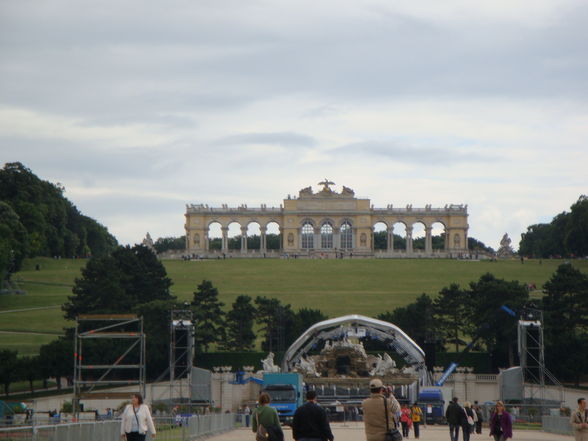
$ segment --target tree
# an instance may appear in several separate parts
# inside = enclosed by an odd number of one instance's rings
[[[113,312],[119,313],[130,312],[138,305],[150,302],[154,300],[170,300],[174,299],[169,290],[172,282],[167,276],[165,269],[153,252],[143,245],[119,247],[111,255],[90,259],[87,264],[82,270],[82,277],[75,280],[73,295],[68,297],[68,301],[62,306],[66,319],[74,319],[80,314],[91,313],[95,314]]]
[[[434,331],[437,327],[434,315],[435,309],[433,300],[426,294],[422,294],[412,303],[404,307],[397,308],[391,312],[380,313],[377,318],[394,324],[400,328],[416,342],[419,346],[424,347],[426,343],[435,340]],[[418,316],[418,320],[414,319]]]
[[[569,254],[577,256],[588,256],[588,197],[584,195],[581,195],[577,202],[572,205],[566,230],[564,240],[565,247]]]
[[[502,306],[507,306],[511,309],[517,311],[521,310],[528,304],[529,296],[526,286],[516,281],[506,281],[498,278],[488,273],[481,276],[478,281],[470,283],[468,307],[467,314],[468,331],[471,338],[478,336],[492,356],[495,367],[511,366],[515,364],[514,355],[516,351],[517,335],[517,324],[518,318],[510,316],[502,310]]]
[[[183,235],[179,237],[170,237],[158,238],[154,243],[154,247],[158,254],[170,250],[184,250],[186,247],[186,237],[187,236]]]
[[[210,345],[224,340],[224,312],[221,310],[224,304],[218,300],[218,291],[209,280],[204,280],[197,286],[197,290],[193,294],[192,308],[195,321],[195,343],[197,348],[203,348],[206,353]]]
[[[41,367],[41,374],[43,378],[55,377],[58,390],[61,390],[61,377],[73,378],[74,365],[72,332],[70,330],[65,337],[61,337],[45,345],[41,346],[39,353],[39,364]]]
[[[436,321],[436,328],[441,340],[446,341],[450,341],[455,344],[455,351],[459,353],[459,345],[464,342],[459,338],[466,332],[467,320],[468,293],[457,284],[452,284],[442,289],[433,304]]]
[[[9,395],[9,390],[10,384],[18,379],[18,364],[17,351],[14,351],[5,349],[0,351],[0,380],[4,387],[4,391],[5,395]]]
[[[588,276],[569,264],[561,264],[544,287],[546,293],[543,300],[545,332],[546,362],[556,375],[562,378],[572,380],[578,385],[581,377],[588,369]]]
[[[184,307],[177,304],[173,297],[168,299],[159,299],[138,305],[134,308],[134,312],[139,316],[143,317],[144,325],[144,331],[147,336],[146,343],[146,351],[148,359],[147,368],[147,374],[149,378],[155,378],[169,366],[170,325],[171,311],[175,309],[184,309]]]
[[[29,256],[43,255],[50,256],[71,256],[102,255],[111,251],[116,245],[116,239],[101,225],[91,218],[83,216],[71,202],[63,196],[64,188],[61,184],[54,184],[40,179],[21,163],[6,163],[4,168],[0,169],[0,200],[9,205],[14,210],[25,229],[28,236],[27,249]]]
[[[17,360],[17,370],[20,380],[29,381],[29,389],[31,393],[34,393],[34,381],[38,379],[42,379],[42,374],[41,370],[40,359],[38,355],[33,357],[22,357]]]
[[[256,321],[260,326],[260,330],[264,335],[264,340],[262,343],[262,350],[273,352],[286,350],[287,342],[292,341],[293,317],[293,313],[290,305],[284,305],[277,299],[258,296],[255,300],[257,308]]]
[[[227,314],[226,323],[226,339],[222,344],[222,348],[231,351],[247,351],[252,350],[255,342],[256,336],[253,330],[253,326],[256,310],[252,303],[252,298],[245,295],[239,295],[232,305],[231,311]]]
[[[22,262],[28,252],[28,235],[24,226],[20,221],[19,217],[9,204],[0,201],[0,239],[0,277],[0,281],[4,274],[10,275],[12,273],[17,271],[21,268]]]
[[[319,310],[310,308],[300,308],[293,316],[293,326],[290,340],[287,342],[288,346],[292,343],[303,333],[312,326],[317,323],[328,319],[328,317]]]

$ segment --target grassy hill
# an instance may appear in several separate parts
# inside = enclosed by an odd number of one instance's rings
[[[197,284],[204,279],[211,280],[219,290],[221,299],[228,309],[238,295],[275,297],[297,309],[303,307],[318,308],[330,317],[354,313],[372,316],[410,303],[421,293],[435,295],[442,288],[453,282],[466,285],[488,271],[501,278],[535,284],[539,287],[548,280],[562,260],[530,260],[522,264],[516,260],[496,262],[416,259],[404,260],[262,260],[228,259],[204,261],[164,261],[166,268],[174,283],[171,291],[181,300],[190,300]],[[37,353],[39,346],[55,338],[67,324],[60,308],[70,294],[75,278],[79,277],[86,260],[36,258],[25,261],[21,272],[17,273],[15,278],[21,288],[28,292],[23,296],[0,296],[0,348],[18,349],[21,355]],[[575,261],[575,265],[584,272],[588,272],[588,261]],[[40,270],[35,269],[38,263]]]

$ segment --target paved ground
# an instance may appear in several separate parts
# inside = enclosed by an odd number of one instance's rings
[[[355,423],[339,424],[331,424],[331,426],[336,441],[365,441],[365,437],[363,423]],[[572,441],[574,437],[557,435],[538,431],[521,431],[515,430],[513,433],[513,441]],[[420,441],[449,441],[449,434],[447,426],[430,426],[421,429]],[[242,428],[217,436],[209,438],[209,441],[243,441],[245,440],[254,441],[254,433],[249,429]],[[488,434],[486,427],[481,435],[473,434],[469,441],[487,441],[494,440]],[[285,429],[285,441],[292,441],[292,435],[290,430]],[[414,439],[412,431],[408,439]]]

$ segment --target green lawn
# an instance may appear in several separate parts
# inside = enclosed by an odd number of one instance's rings
[[[347,314],[362,314],[372,316],[412,302],[421,293],[432,295],[451,283],[466,285],[488,271],[505,280],[518,280],[524,283],[534,283],[539,287],[548,280],[562,260],[527,261],[523,264],[516,260],[498,262],[415,259],[316,260],[238,259],[201,261],[163,261],[174,284],[171,291],[181,300],[190,300],[197,284],[204,279],[211,280],[219,290],[221,299],[228,307],[239,294],[246,294],[254,297],[259,295],[278,298],[296,309],[303,307],[318,308],[331,318]],[[70,294],[74,282],[86,260],[36,258],[26,260],[22,271],[14,277],[19,286],[27,291],[26,295],[0,295],[0,331],[38,332],[45,335],[27,334],[0,334],[0,348],[17,348],[23,353],[30,354],[59,334],[66,325],[60,306]],[[579,269],[588,273],[588,260],[573,262]],[[38,263],[41,270],[34,269]]]

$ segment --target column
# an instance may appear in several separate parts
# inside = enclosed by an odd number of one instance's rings
[[[425,227],[425,253],[428,254],[432,254],[432,228],[430,227]]]
[[[314,244],[313,248],[316,249],[321,249],[321,243],[320,230],[320,226],[318,227],[314,227]]]
[[[265,253],[267,251],[266,246],[266,237],[267,227],[265,226],[260,226],[260,251],[261,253]]]
[[[341,248],[340,231],[340,227],[335,227],[334,225],[333,230],[333,247],[336,251],[337,250]]]
[[[208,231],[205,231],[203,241],[204,239],[204,251],[207,252],[209,251],[209,246],[210,246],[209,242],[209,238]]]
[[[406,229],[406,252],[408,253],[412,253],[413,251],[413,246],[412,235],[413,227],[411,226],[407,226]]]
[[[393,226],[391,226],[387,228],[387,251],[389,252],[393,252],[394,250],[394,243],[393,230]]]
[[[247,229],[246,225],[244,228],[242,225],[241,230],[241,253],[246,253],[247,251]]]
[[[222,235],[222,251],[223,253],[227,253],[228,251],[228,227],[221,227]]]
[[[445,239],[444,248],[446,252],[448,252],[450,248],[449,246],[450,244],[450,230],[446,228],[445,231]]]

